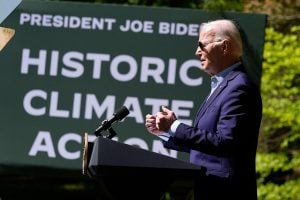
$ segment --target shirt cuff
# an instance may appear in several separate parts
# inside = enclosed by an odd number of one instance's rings
[[[164,132],[160,134],[159,133],[158,137],[163,140],[166,141],[168,141],[171,136],[170,135],[168,132]]]
[[[179,120],[175,120],[171,126],[168,132],[170,135],[171,136],[175,136],[176,130],[178,126],[179,126],[181,122]]]
[[[158,135],[159,138],[165,141],[168,141],[170,137],[175,136],[175,133],[178,126],[179,126],[181,122],[177,120],[175,120],[171,126],[168,132],[164,132]]]

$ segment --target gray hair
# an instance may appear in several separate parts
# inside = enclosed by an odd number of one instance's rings
[[[210,31],[214,33],[215,40],[221,40],[226,39],[230,41],[233,46],[233,55],[237,57],[237,58],[241,57],[241,56],[243,52],[243,48],[241,36],[236,24],[231,20],[225,19],[219,19],[221,20],[217,20],[201,24],[200,29],[201,33],[203,31]]]

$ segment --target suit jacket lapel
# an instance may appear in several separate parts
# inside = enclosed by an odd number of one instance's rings
[[[225,78],[215,90],[208,99],[206,97],[206,102],[205,100],[198,111],[197,115],[194,122],[194,123],[196,127],[199,120],[205,112],[206,110],[217,97],[221,92],[223,90],[227,87],[229,81],[233,79],[238,75],[240,70],[237,70],[241,68],[239,67],[237,68],[228,74]]]
[[[227,79],[224,79],[222,82],[211,95],[207,100],[202,107],[200,113],[199,111],[198,119],[202,117],[202,116],[205,112],[206,110],[216,98],[220,93],[227,85],[228,81]]]
[[[202,109],[206,103],[208,99],[208,95],[203,102],[198,110],[194,121],[195,126],[197,122],[200,114],[202,110]]]

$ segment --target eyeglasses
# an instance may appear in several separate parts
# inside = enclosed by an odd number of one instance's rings
[[[209,44],[219,42],[223,41],[222,40],[220,41],[214,41],[204,44],[202,42],[198,41],[198,46],[201,50],[202,51],[203,51],[205,47]]]

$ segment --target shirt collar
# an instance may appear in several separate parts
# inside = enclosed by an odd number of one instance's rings
[[[211,77],[212,82],[216,82],[218,83],[217,85],[223,81],[223,80],[226,76],[227,75],[234,69],[242,63],[240,62],[238,62],[234,64],[227,68],[215,75]]]

